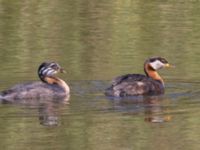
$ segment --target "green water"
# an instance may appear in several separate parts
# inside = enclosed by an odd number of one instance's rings
[[[71,86],[71,95],[69,104],[48,102],[25,104],[0,104],[0,148],[7,150],[52,150],[59,149],[78,150],[82,149],[89,150],[156,150],[179,150],[193,150],[200,149],[199,141],[200,135],[200,98],[200,60],[200,0],[169,0],[165,1],[157,0],[153,1],[145,0],[64,0],[56,0],[52,1],[46,0],[22,0],[18,1],[10,0],[0,0],[0,66],[1,70],[0,77],[0,90],[6,89],[15,84],[38,79],[36,71],[40,63],[46,60],[57,61],[68,72],[59,76]],[[103,91],[109,84],[111,79],[115,76],[128,73],[143,73],[143,61],[150,56],[163,56],[177,68],[161,70],[160,73],[165,80],[166,88],[166,94],[160,97],[147,98],[146,100],[139,98],[133,101],[128,99],[122,101],[109,99],[104,96]]]

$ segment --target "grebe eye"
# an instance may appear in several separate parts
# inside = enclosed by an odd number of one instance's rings
[[[169,62],[165,59],[163,58],[162,58],[161,57],[160,61],[165,64]]]
[[[153,62],[157,60],[154,58],[152,58],[148,61]]]

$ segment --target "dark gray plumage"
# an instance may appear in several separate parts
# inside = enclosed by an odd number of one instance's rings
[[[66,95],[64,89],[59,86],[55,84],[49,84],[41,82],[28,82],[30,83],[19,84],[7,90],[1,92],[0,95],[0,99],[11,101],[15,100],[26,99],[45,99],[60,98],[64,98]]]
[[[128,75],[123,75],[115,78],[114,80],[113,78],[112,85],[108,88],[106,89],[105,94],[105,95],[110,96],[123,97],[127,96],[140,95],[152,95],[163,94],[164,92],[164,87],[161,83],[160,81],[155,81],[155,80],[144,75],[138,74],[126,74]]]

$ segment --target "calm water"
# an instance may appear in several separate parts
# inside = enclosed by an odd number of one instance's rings
[[[200,118],[200,60],[200,0],[169,0],[165,1],[157,0],[153,1],[139,0],[67,0],[63,1],[35,0],[24,0],[16,1],[0,0],[0,66],[1,70],[0,77],[0,91],[15,84],[38,79],[36,72],[38,65],[45,60],[57,60],[68,73],[59,76],[69,83],[71,90],[71,95],[69,103],[57,103],[46,100],[29,104],[0,104],[0,148],[7,150],[25,150],[29,149],[46,150],[64,149],[77,150],[83,149],[90,150],[140,150],[145,149],[153,150],[157,149],[168,150],[195,150],[200,149]],[[154,55],[166,57],[170,63],[174,64],[177,68],[160,71],[166,82],[166,92],[164,96],[118,100],[111,100],[105,97],[103,92],[114,76],[127,73],[143,73],[143,63],[146,58]]]

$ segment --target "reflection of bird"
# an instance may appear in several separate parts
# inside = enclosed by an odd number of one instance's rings
[[[46,98],[50,99],[55,98],[64,98],[69,96],[69,94],[70,90],[68,85],[64,81],[54,75],[58,73],[59,72],[64,72],[64,70],[55,62],[43,62],[39,67],[38,71],[38,75],[42,82],[31,82],[22,84],[18,84],[9,89],[4,91],[0,93],[0,99],[4,100],[11,101],[22,99],[37,99]]]
[[[141,95],[154,95],[163,94],[164,92],[164,82],[160,75],[156,71],[164,67],[170,67],[167,60],[163,58],[159,57],[153,57],[148,59],[147,59],[144,64],[144,72],[146,73],[146,77],[145,75],[137,74],[128,74],[120,76],[117,77],[113,79],[112,84],[105,92],[105,95],[109,96],[120,97],[128,96]]]

